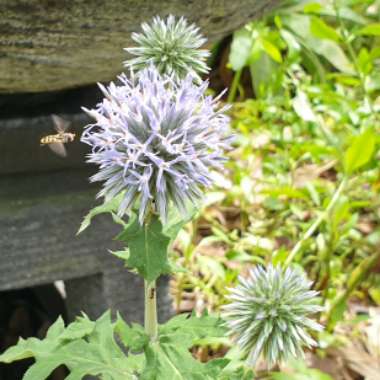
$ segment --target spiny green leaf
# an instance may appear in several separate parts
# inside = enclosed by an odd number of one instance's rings
[[[0,361],[7,363],[25,358],[34,357],[36,362],[28,369],[22,380],[45,380],[55,368],[63,364],[67,366],[71,372],[68,379],[73,380],[80,380],[86,375],[101,376],[102,379],[123,380],[136,380],[135,374],[144,362],[140,356],[126,356],[114,340],[114,326],[111,321],[110,315],[108,311],[95,322],[91,322],[86,316],[79,318],[64,329],[63,322],[60,318],[49,330],[47,336],[44,340],[33,338],[19,341],[18,345],[9,349],[0,357]]]
[[[240,362],[238,366],[229,368],[229,366],[226,366],[219,376],[216,378],[219,380],[250,380],[254,379],[254,373],[252,369],[245,366],[244,365],[244,364]]]
[[[180,230],[193,218],[197,211],[197,208],[193,205],[187,205],[188,213],[184,218],[182,214],[179,214],[177,210],[173,207],[169,212],[168,219],[167,223],[163,227],[163,233],[173,241],[177,236]]]
[[[136,215],[132,214],[126,228],[115,238],[124,242],[128,245],[129,255],[125,263],[130,267],[137,270],[140,275],[149,282],[156,280],[160,275],[170,273],[171,270],[168,259],[168,247],[172,239],[163,233],[163,227],[157,215],[153,215],[149,223],[141,226]]]
[[[214,360],[206,364],[201,363],[194,359],[190,353],[189,348],[194,345],[195,340],[208,336],[220,336],[224,335],[224,330],[221,326],[221,320],[217,318],[205,314],[200,317],[192,315],[181,314],[173,318],[165,324],[159,327],[159,340],[150,344],[145,346],[146,364],[141,376],[141,380],[165,380],[169,379],[178,380],[213,380],[217,379],[223,369],[231,361],[228,359]]]
[[[112,213],[114,221],[120,224],[124,223],[120,218],[115,215],[122,200],[125,192],[122,192],[107,202],[103,203],[103,204],[93,208],[85,217],[81,224],[81,225],[77,233],[77,235],[84,231],[91,223],[93,217],[103,213]]]
[[[219,337],[225,335],[225,330],[222,326],[222,319],[205,314],[199,317],[193,315],[181,314],[174,317],[159,328],[160,337],[172,342],[173,342],[173,339],[179,338],[184,346],[190,347],[197,340],[207,337]]]
[[[9,363],[15,361],[47,354],[52,351],[56,349],[60,344],[59,336],[64,332],[64,325],[63,321],[60,316],[55,323],[50,327],[47,333],[47,338],[44,340],[40,340],[36,338],[30,338],[26,340],[20,338],[16,346],[11,347],[0,356],[0,362]]]
[[[115,333],[119,336],[121,341],[126,348],[130,348],[133,351],[139,351],[143,349],[149,342],[149,338],[145,332],[144,328],[141,326],[133,323],[131,327],[122,319],[119,314],[117,320],[115,327]]]
[[[109,251],[111,254],[125,261],[127,261],[129,257],[129,253],[128,249],[123,249],[125,250],[117,251]]]
[[[174,380],[212,380],[217,379],[218,374],[228,362],[228,360],[216,361],[206,365],[194,359],[188,350],[179,345],[165,344],[158,342],[149,345],[146,350],[146,366],[141,376],[141,380],[165,380],[169,379]]]
[[[68,326],[62,333],[59,337],[60,340],[73,340],[82,338],[92,333],[95,327],[95,322],[91,321],[87,316],[83,317],[78,317],[75,322],[72,323],[68,325]]]
[[[43,359],[45,360],[38,361],[27,370],[23,377],[23,380],[43,380],[47,378],[55,368],[57,368],[61,363],[61,359],[52,355],[51,357],[47,358]]]

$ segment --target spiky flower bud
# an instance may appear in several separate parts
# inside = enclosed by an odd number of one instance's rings
[[[189,73],[195,78],[199,79],[198,73],[207,73],[209,69],[206,64],[205,61],[209,54],[208,50],[199,49],[206,41],[199,32],[199,29],[193,24],[188,24],[187,20],[182,17],[177,20],[171,15],[165,20],[155,16],[150,24],[146,23],[142,23],[142,33],[133,33],[132,38],[138,46],[124,49],[129,53],[136,56],[135,58],[128,60],[124,62],[125,66],[137,72],[153,63],[161,74],[174,75],[177,79],[186,77]]]
[[[224,306],[222,315],[226,322],[230,333],[240,347],[247,355],[249,364],[254,365],[262,352],[269,365],[286,360],[292,356],[303,355],[302,346],[312,347],[317,344],[306,331],[306,329],[321,331],[322,326],[307,317],[309,314],[321,311],[321,307],[316,304],[318,292],[310,290],[311,283],[300,271],[288,268],[284,270],[279,267],[270,266],[267,270],[262,267],[257,267],[250,272],[247,278],[240,277],[238,286],[232,290],[229,297],[230,303]]]
[[[164,222],[167,218],[169,204],[174,204],[184,215],[190,202],[195,202],[201,198],[203,188],[211,186],[213,182],[212,169],[223,169],[224,150],[229,148],[228,124],[230,120],[222,113],[227,109],[218,107],[218,100],[206,95],[207,81],[195,86],[192,75],[181,81],[176,81],[169,77],[160,75],[153,66],[128,79],[125,75],[120,76],[121,85],[111,84],[107,89],[101,86],[106,98],[93,110],[83,109],[97,121],[88,127],[83,134],[81,140],[92,147],[88,162],[99,164],[99,172],[92,177],[91,181],[104,181],[103,188],[99,195],[110,199],[124,191],[124,197],[119,208],[119,215],[127,213],[138,200],[139,204],[139,219],[142,224],[149,210],[154,208]]]

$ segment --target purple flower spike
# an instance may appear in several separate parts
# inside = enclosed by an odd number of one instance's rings
[[[104,181],[103,188],[97,196],[104,196],[107,200],[124,191],[124,198],[119,207],[119,216],[130,211],[135,202],[139,200],[139,220],[142,225],[148,212],[153,208],[160,216],[164,223],[167,219],[169,205],[173,204],[181,213],[186,214],[189,201],[195,203],[201,198],[203,188],[212,186],[211,170],[221,169],[225,160],[223,156],[224,150],[230,148],[230,140],[227,136],[229,119],[224,114],[226,107],[218,109],[219,100],[205,95],[208,82],[203,82],[199,87],[193,83],[194,78],[189,74],[183,81],[178,81],[171,77],[160,75],[153,65],[129,79],[123,74],[119,78],[121,85],[110,84],[107,89],[99,85],[105,96],[104,100],[93,110],[84,109],[97,122],[88,126],[82,136],[81,140],[92,147],[92,152],[88,156],[88,162],[99,164],[99,172],[92,177],[90,181]]]

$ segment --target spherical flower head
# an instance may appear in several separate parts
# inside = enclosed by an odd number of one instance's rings
[[[154,66],[129,79],[124,75],[119,77],[121,85],[110,84],[107,89],[100,85],[105,97],[95,110],[83,109],[97,121],[88,126],[80,139],[92,147],[92,151],[88,157],[88,162],[99,164],[99,171],[90,180],[95,181],[104,181],[102,191],[97,195],[105,196],[107,200],[123,192],[123,199],[119,207],[119,215],[127,214],[138,201],[139,219],[142,225],[148,212],[152,211],[159,214],[164,223],[167,219],[169,206],[173,205],[183,214],[187,213],[189,205],[201,199],[204,188],[212,186],[213,181],[212,170],[223,170],[224,150],[229,148],[228,124],[230,120],[224,115],[225,107],[220,109],[218,100],[206,95],[207,82],[195,86],[192,75],[181,81],[176,81],[169,77],[160,75]]]
[[[257,267],[250,272],[247,278],[240,277],[238,286],[231,291],[229,304],[224,306],[222,315],[225,320],[230,333],[243,351],[247,354],[249,364],[254,365],[262,352],[269,365],[286,360],[292,356],[303,355],[302,346],[316,346],[316,343],[305,330],[309,329],[321,332],[322,326],[307,317],[309,314],[321,311],[321,307],[317,305],[317,297],[318,292],[310,290],[311,284],[299,270],[269,266],[267,270],[262,267]]]
[[[199,49],[206,41],[199,32],[199,29],[193,24],[188,24],[187,20],[182,17],[177,20],[171,15],[164,20],[159,17],[155,17],[150,24],[146,23],[142,23],[142,33],[132,33],[132,39],[136,42],[138,46],[124,49],[129,53],[137,57],[125,61],[125,66],[137,72],[151,64],[155,65],[161,74],[172,75],[177,78],[185,78],[189,72],[195,79],[200,80],[198,73],[207,73],[209,70],[205,62],[210,53],[207,50]]]

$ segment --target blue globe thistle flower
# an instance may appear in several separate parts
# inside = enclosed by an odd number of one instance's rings
[[[124,74],[119,77],[121,85],[117,86],[112,82],[107,89],[99,85],[105,96],[104,100],[94,110],[83,109],[97,121],[88,126],[80,139],[92,147],[92,151],[88,157],[88,162],[99,164],[99,172],[92,177],[91,181],[104,181],[103,188],[97,196],[105,196],[107,200],[124,191],[123,199],[119,207],[119,216],[128,213],[136,202],[139,201],[139,220],[142,224],[148,212],[153,208],[165,223],[167,218],[169,206],[171,202],[181,213],[186,214],[190,202],[196,203],[202,196],[202,189],[213,185],[212,169],[223,169],[224,151],[230,147],[227,135],[229,120],[224,114],[226,107],[220,109],[218,98],[214,99],[205,95],[208,82],[204,82],[198,86],[193,83],[193,78],[190,74],[183,81],[176,81],[172,78],[160,75],[153,66],[128,79]]]
[[[199,49],[206,41],[199,32],[199,29],[193,24],[189,24],[183,16],[177,20],[174,16],[170,15],[164,20],[159,17],[154,17],[150,24],[146,23],[142,23],[142,33],[132,33],[132,39],[136,42],[138,46],[124,49],[129,53],[137,57],[126,61],[125,66],[137,72],[153,63],[161,74],[173,75],[177,78],[185,78],[190,72],[196,80],[200,80],[198,73],[207,73],[209,70],[205,62],[209,54],[208,50]]]
[[[318,292],[310,290],[311,283],[300,271],[288,268],[284,270],[279,267],[270,266],[266,271],[262,266],[251,270],[247,278],[239,277],[239,283],[236,288],[232,289],[229,297],[230,303],[224,306],[222,315],[225,320],[231,336],[233,336],[240,348],[247,354],[249,364],[254,365],[262,352],[269,365],[280,361],[284,361],[293,356],[303,355],[302,346],[312,347],[317,344],[306,331],[306,329],[321,331],[323,327],[307,317],[308,315],[323,310],[317,303],[317,297]]]

